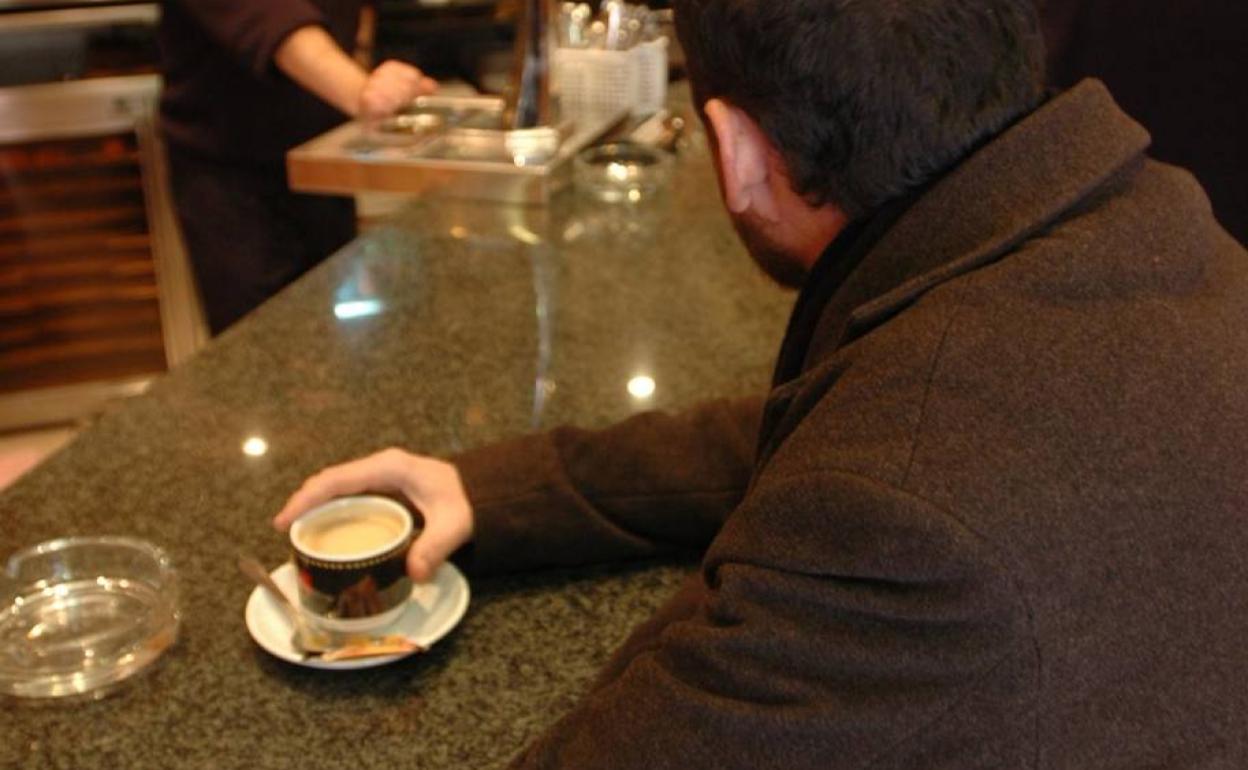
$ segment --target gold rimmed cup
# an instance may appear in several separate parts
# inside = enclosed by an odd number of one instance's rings
[[[293,557],[298,572],[298,593],[301,608],[314,623],[329,630],[350,633],[362,633],[376,630],[397,620],[407,605],[413,586],[406,573],[406,555],[414,530],[412,517],[404,506],[386,497],[365,495],[339,498],[313,509],[296,520],[289,531]]]

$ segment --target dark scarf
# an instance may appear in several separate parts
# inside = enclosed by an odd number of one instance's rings
[[[819,321],[827,306],[852,273],[890,228],[909,208],[919,195],[917,191],[884,204],[872,214],[849,224],[825,249],[812,268],[803,284],[790,317],[774,370],[772,387],[776,388],[798,377],[806,367],[810,345]]]

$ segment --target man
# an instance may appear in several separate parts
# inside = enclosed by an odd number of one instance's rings
[[[408,555],[410,572],[419,580],[456,549],[470,570],[489,571],[626,558],[675,545],[705,547],[701,571],[618,651],[586,698],[515,761],[523,768],[1239,767],[1244,764],[1248,613],[1248,499],[1242,448],[1248,440],[1248,259],[1212,218],[1207,200],[1188,173],[1144,158],[1148,138],[1094,81],[1043,102],[1037,23],[1028,0],[680,0],[675,17],[715,153],[723,198],[753,256],[777,278],[803,281],[767,400],[712,403],[679,416],[645,415],[600,432],[561,430],[471,452],[449,463],[392,449],[310,478],[274,521],[281,528],[315,502],[364,489],[401,491],[422,511],[427,527]]]
[[[437,86],[417,69],[399,61],[388,61],[369,72],[351,58],[363,3],[359,0],[168,0],[163,4],[159,35],[163,64],[164,89],[161,100],[161,124],[168,148],[173,194],[188,254],[196,276],[210,331],[217,334],[354,237],[354,207],[351,199],[290,193],[285,174],[285,151],[339,124],[345,116],[369,119],[387,115]]]

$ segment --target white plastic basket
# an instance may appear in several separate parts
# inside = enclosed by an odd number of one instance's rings
[[[558,48],[555,52],[553,73],[563,109],[571,113],[597,112],[626,108],[634,115],[651,114],[665,105],[667,82],[667,37],[661,37],[624,50]]]

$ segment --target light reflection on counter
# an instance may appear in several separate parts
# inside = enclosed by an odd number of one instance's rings
[[[541,237],[528,228],[525,224],[519,223],[513,223],[508,228],[508,232],[517,240],[528,245],[535,246],[540,245],[542,241]]]
[[[355,300],[339,302],[334,305],[334,316],[340,320],[349,320],[376,315],[382,312],[384,305],[380,300],[373,299]]]
[[[638,375],[631,378],[627,384],[627,389],[629,393],[633,398],[641,400],[648,399],[653,396],[656,389],[656,383],[652,377],[645,375]]]
[[[242,450],[244,454],[250,457],[259,457],[265,455],[269,448],[268,442],[264,438],[257,436],[250,436],[242,443]]]

